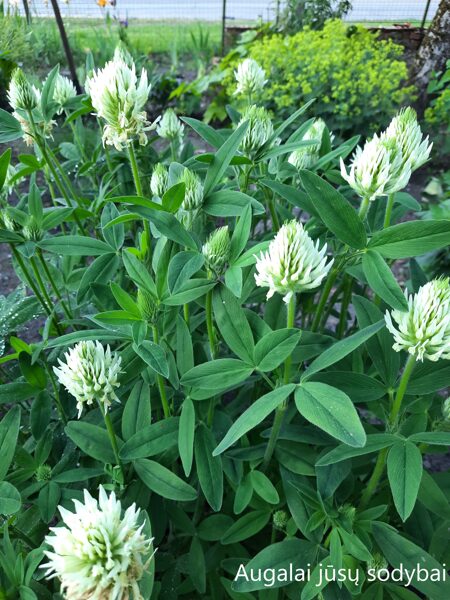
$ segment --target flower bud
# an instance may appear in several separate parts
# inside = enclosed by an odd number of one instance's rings
[[[289,520],[289,517],[285,510],[277,510],[273,515],[273,524],[276,528],[284,530],[286,527]]]
[[[432,148],[432,144],[428,144],[429,140],[428,136],[424,141],[420,126],[417,120],[417,115],[414,109],[410,107],[406,107],[399,112],[393,119],[383,135],[388,139],[393,140],[399,148],[401,152],[404,165],[408,164],[410,171],[414,171],[424,164],[428,159]]]
[[[214,273],[217,277],[222,274],[229,259],[231,243],[228,228],[228,226],[223,226],[212,232],[208,239],[202,247],[202,253],[205,258],[205,265],[208,271]]]
[[[140,511],[134,503],[123,513],[121,502],[117,500],[114,491],[108,496],[100,485],[98,501],[92,497],[88,491],[84,489],[84,502],[74,500],[75,509],[73,513],[62,507],[58,507],[62,518],[62,526],[50,528],[51,535],[46,536],[45,541],[51,549],[44,552],[49,561],[40,567],[46,569],[46,578],[57,577],[61,583],[61,590],[64,597],[71,600],[104,599],[112,600],[143,599],[139,586],[139,582],[148,568],[151,557],[150,553],[153,539],[147,538],[143,532],[143,525],[139,525]]]
[[[409,311],[403,312],[398,310],[386,311],[385,318],[387,328],[394,337],[393,349],[397,351],[405,350],[421,362],[425,358],[434,362],[441,358],[450,359],[450,289],[449,278],[441,278],[429,282],[420,288],[416,294],[408,296],[405,292],[408,301]]]
[[[267,294],[268,300],[276,292],[283,294],[285,303],[289,302],[292,296],[296,293],[313,289],[319,286],[331,267],[333,260],[327,262],[327,244],[319,250],[319,240],[313,242],[301,223],[293,220],[282,226],[270,244],[267,252],[263,252],[257,257],[255,280],[257,286],[270,288]]]
[[[274,131],[273,125],[269,114],[265,108],[251,105],[243,112],[239,125],[248,121],[249,125],[241,143],[241,149],[246,156],[252,157],[266,144],[273,135]]]
[[[67,102],[77,96],[77,92],[73,83],[68,77],[63,76],[58,73],[55,79],[55,82],[53,94],[53,100],[58,104],[58,108],[57,113],[60,114],[62,113]]]
[[[448,422],[450,422],[450,397],[449,397],[445,399],[443,403],[442,411],[444,419]]]
[[[158,124],[156,131],[161,138],[173,141],[182,139],[184,132],[184,126],[178,117],[173,109],[167,109]]]
[[[36,480],[39,482],[46,482],[51,480],[51,478],[52,470],[50,466],[46,464],[42,464],[37,467],[35,474]]]
[[[22,234],[25,240],[37,242],[43,238],[44,232],[38,224],[35,218],[31,216],[28,221],[26,225],[23,227]]]
[[[168,171],[165,166],[161,163],[157,163],[154,168],[151,178],[150,185],[151,191],[154,196],[161,198],[163,197],[168,188],[168,182],[169,178]]]
[[[55,367],[53,369],[59,381],[77,401],[78,417],[80,417],[84,404],[91,405],[97,400],[105,412],[113,400],[119,401],[114,390],[120,386],[118,379],[120,371],[121,359],[117,353],[111,352],[109,345],[105,349],[99,341],[89,341],[80,341],[64,355],[66,364],[59,359],[59,368]]]
[[[138,289],[137,296],[137,304],[140,311],[144,320],[148,321],[150,323],[154,323],[156,319],[158,312],[158,302],[154,295],[142,289]]]
[[[325,122],[320,118],[314,120],[313,124],[308,129],[301,140],[304,141],[317,140],[317,143],[309,146],[301,147],[291,153],[287,161],[294,166],[297,170],[310,169],[314,167],[319,159],[319,153],[322,141],[323,133],[326,126]]]
[[[18,110],[31,111],[38,106],[40,99],[40,95],[37,89],[29,83],[22,69],[16,68],[12,74],[8,91],[8,100],[14,111]]]
[[[242,94],[250,96],[262,90],[266,82],[265,76],[265,72],[256,61],[250,58],[245,58],[238,66],[236,71],[234,72],[237,84],[235,94]]]
[[[202,206],[203,200],[203,186],[199,177],[193,172],[187,168],[185,168],[180,179],[185,185],[185,196],[181,208],[185,211],[193,211],[198,209]]]

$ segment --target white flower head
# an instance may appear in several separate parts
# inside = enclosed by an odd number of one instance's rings
[[[270,139],[273,135],[274,131],[272,121],[268,112],[265,108],[251,104],[243,113],[238,126],[245,122],[250,122],[241,143],[241,148],[245,155],[252,156],[256,154]]]
[[[73,98],[77,97],[77,93],[73,82],[69,78],[61,75],[59,72],[55,79],[55,82],[53,94],[53,99],[58,105],[58,114],[62,113],[67,102]]]
[[[139,587],[139,582],[148,566],[151,559],[150,553],[153,539],[146,538],[143,532],[144,525],[138,523],[140,512],[133,503],[122,515],[122,505],[113,492],[108,497],[103,487],[100,485],[98,501],[91,496],[88,491],[84,489],[84,503],[74,499],[75,512],[71,512],[60,506],[59,510],[64,526],[50,528],[51,533],[44,540],[53,550],[44,552],[49,560],[42,566],[46,571],[47,578],[57,577],[61,582],[62,593],[67,600],[129,600],[131,592],[134,600],[143,600]]]
[[[16,68],[12,74],[7,94],[9,102],[14,111],[20,110],[27,111],[31,111],[37,107],[40,101],[40,93],[35,86],[31,85],[21,68]]]
[[[264,69],[254,60],[250,58],[246,58],[238,65],[237,69],[234,73],[237,84],[235,94],[242,94],[251,96],[253,94],[257,93],[262,90],[266,82]]]
[[[385,196],[398,191],[405,187],[409,180],[411,173],[409,163],[404,163],[401,150],[394,141],[382,136],[375,135],[372,139],[366,142],[363,148],[357,147],[348,174],[341,158],[341,175],[348,183],[362,198],[366,198],[372,201],[381,196]]]
[[[394,140],[400,149],[404,163],[408,163],[411,171],[414,171],[424,164],[429,158],[433,144],[429,144],[429,138],[423,139],[423,135],[419,124],[417,120],[417,115],[414,109],[410,107],[406,107],[399,112],[393,119],[383,135],[390,139]]]
[[[172,141],[179,140],[179,141],[183,138],[184,130],[184,126],[178,117],[173,109],[167,109],[159,122],[158,126],[156,130],[157,134],[162,138]]]
[[[139,80],[134,63],[128,65],[123,58],[118,55],[115,59],[106,63],[105,67],[94,72],[92,76],[88,78],[87,85],[93,106],[97,114],[106,121],[103,136],[103,142],[120,150],[130,145],[136,138],[142,146],[147,144],[146,131],[154,128],[157,124],[149,125],[145,108],[151,87],[148,83],[147,71],[143,68]]]
[[[302,141],[308,141],[317,140],[317,143],[307,146],[301,147],[291,153],[288,159],[289,163],[299,170],[306,169],[310,169],[314,167],[319,159],[319,153],[322,142],[323,135],[326,125],[322,118],[315,119],[302,138]]]
[[[205,243],[202,247],[202,253],[205,258],[205,263],[207,270],[214,273],[219,276],[221,275],[228,260],[230,255],[231,243],[228,226],[224,226],[213,231]]]
[[[103,410],[107,410],[113,400],[118,401],[115,389],[119,387],[118,377],[120,373],[121,359],[117,353],[111,352],[109,345],[105,349],[100,342],[88,340],[79,342],[64,355],[66,363],[59,359],[59,367],[54,367],[53,369],[59,381],[77,401],[78,417],[80,416],[84,405],[92,405],[97,400],[102,406]]]
[[[276,292],[284,295],[284,300],[287,304],[295,293],[313,289],[319,286],[332,266],[333,260],[327,262],[327,244],[319,250],[319,239],[314,243],[299,221],[293,220],[282,226],[270,244],[267,252],[263,252],[257,258],[255,279],[257,286],[270,288],[267,294],[268,300]]]
[[[387,311],[385,315],[386,326],[393,335],[395,341],[393,348],[397,351],[405,350],[422,362],[425,357],[433,362],[441,358],[450,359],[450,290],[449,277],[433,280],[422,286],[416,294],[407,296],[409,309],[406,313],[397,310]]]
[[[155,166],[151,176],[150,185],[151,191],[154,196],[161,198],[163,197],[168,188],[169,175],[166,167],[161,163],[157,163]]]

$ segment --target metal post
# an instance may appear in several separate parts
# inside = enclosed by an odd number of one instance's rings
[[[77,77],[75,65],[72,52],[69,43],[62,18],[57,0],[51,0],[52,7],[54,12],[56,21],[59,29],[61,40],[63,45],[72,79],[78,94],[82,94],[82,89],[79,82]]]
[[[431,1],[432,0],[427,0],[427,1],[424,12],[420,28],[422,30],[424,29],[426,20],[428,13]]]
[[[26,17],[27,24],[30,25],[31,23],[31,15],[28,3],[28,0],[23,0],[23,4]]]
[[[221,56],[224,56],[225,52],[225,45],[226,25],[226,0],[222,0],[222,31],[221,52]]]

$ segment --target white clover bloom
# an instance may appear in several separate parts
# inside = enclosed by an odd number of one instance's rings
[[[50,528],[51,533],[44,540],[53,550],[44,552],[49,561],[41,566],[46,570],[47,579],[57,577],[61,582],[62,593],[67,600],[129,600],[132,592],[132,600],[144,600],[139,588],[139,582],[149,565],[152,539],[146,538],[143,532],[144,524],[138,525],[140,510],[133,504],[122,514],[122,505],[113,492],[108,497],[104,489],[100,485],[98,501],[91,496],[88,491],[84,489],[84,503],[74,499],[75,512],[71,512],[61,506],[59,510],[64,526]]]
[[[116,46],[113,57],[113,61],[122,61],[126,63],[131,68],[134,62],[132,55],[123,43],[120,43]]]
[[[184,126],[178,117],[173,109],[169,109],[165,111],[165,112],[160,121],[156,130],[157,133],[161,138],[171,140],[169,141],[181,140],[183,136],[184,132]]]
[[[150,185],[151,191],[154,196],[161,198],[163,197],[168,188],[169,175],[167,170],[165,166],[161,163],[157,163],[155,166],[151,176]]]
[[[263,252],[257,257],[255,278],[256,284],[261,287],[268,287],[267,300],[277,292],[284,295],[284,302],[289,302],[293,294],[318,287],[332,266],[333,260],[327,263],[327,244],[319,250],[319,240],[313,242],[301,223],[293,220],[282,226],[270,244],[267,252]]]
[[[7,94],[9,102],[14,111],[20,110],[25,111],[32,111],[39,105],[40,99],[40,93],[38,89],[29,82],[21,68],[16,68],[12,74]]]
[[[205,258],[205,265],[208,271],[212,272],[218,275],[222,274],[225,266],[229,259],[231,246],[231,243],[228,226],[224,226],[213,231],[205,243],[202,247],[202,253]]]
[[[357,147],[348,174],[341,158],[341,175],[348,183],[361,197],[372,201],[381,196],[385,196],[398,191],[405,187],[409,180],[411,173],[409,163],[404,163],[401,151],[393,141],[381,136],[375,135],[370,141],[366,142],[363,148]]]
[[[106,63],[105,67],[94,72],[92,76],[88,78],[87,85],[93,106],[97,114],[106,121],[103,136],[103,142],[120,150],[132,143],[134,139],[138,139],[141,145],[147,145],[146,131],[154,128],[157,124],[149,125],[145,108],[151,87],[148,83],[147,71],[143,68],[139,81],[134,63],[130,66],[119,56],[113,60]]]
[[[423,139],[423,135],[419,124],[417,120],[417,114],[413,108],[408,107],[401,110],[393,119],[383,135],[387,138],[395,141],[401,151],[404,163],[408,163],[411,171],[415,171],[428,160],[433,144],[429,144],[429,138]]]
[[[265,108],[251,104],[243,113],[238,126],[248,121],[249,125],[241,143],[241,148],[244,154],[248,156],[253,156],[268,142],[273,135],[274,131],[272,121],[268,112]]]
[[[116,353],[112,353],[109,346],[105,349],[99,341],[89,341],[80,341],[64,355],[66,362],[58,361],[60,366],[53,369],[59,381],[66,389],[72,395],[76,398],[79,418],[83,409],[84,404],[91,405],[97,400],[102,406],[103,410],[107,410],[113,400],[118,401],[115,391],[120,385],[118,378],[120,373],[121,357]]]
[[[429,282],[420,288],[416,294],[409,296],[405,293],[408,300],[409,310],[405,312],[394,310],[386,312],[385,319],[388,330],[393,334],[395,342],[393,348],[397,351],[405,350],[422,362],[425,357],[433,362],[441,358],[450,359],[450,289],[449,278],[441,278]]]
[[[314,120],[314,121],[303,136],[301,141],[308,141],[317,140],[317,143],[307,146],[301,147],[291,153],[287,161],[294,166],[297,170],[310,169],[314,167],[319,159],[319,153],[322,141],[323,133],[325,129],[326,125],[323,119],[319,118]]]
[[[58,73],[55,79],[55,82],[53,94],[53,100],[58,104],[58,108],[57,113],[60,114],[62,113],[67,102],[73,98],[75,98],[77,95],[76,89],[72,81],[67,77],[63,76]]]
[[[262,90],[266,82],[264,69],[254,60],[250,58],[246,58],[238,65],[237,69],[234,73],[237,84],[235,94],[244,94],[249,96]]]

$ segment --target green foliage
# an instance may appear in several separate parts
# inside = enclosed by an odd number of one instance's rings
[[[310,113],[324,118],[331,130],[343,133],[362,132],[385,125],[398,107],[410,100],[414,92],[413,88],[403,85],[408,76],[406,63],[402,59],[402,48],[390,41],[381,40],[362,26],[348,26],[340,21],[328,21],[320,32],[307,27],[294,35],[288,36],[278,34],[258,39],[247,47],[248,56],[256,60],[265,70],[268,81],[262,93],[261,99],[267,107],[286,118],[294,108],[312,99],[316,99]],[[224,83],[228,94],[232,94],[233,67],[241,57],[234,54],[227,59],[228,75]]]
[[[66,511],[79,507],[85,490],[97,499],[100,485],[116,494],[124,510],[137,505],[145,535],[154,539],[155,556],[146,558],[138,593],[145,599],[302,599],[425,598],[448,600],[449,581],[422,580],[415,570],[407,590],[401,580],[383,580],[391,569],[420,567],[439,570],[450,561],[448,538],[450,515],[448,474],[427,471],[429,455],[445,455],[450,441],[448,409],[441,392],[450,385],[450,363],[446,347],[440,360],[415,361],[416,345],[397,345],[383,315],[388,311],[406,315],[405,288],[414,293],[428,281],[419,264],[425,253],[449,248],[449,219],[410,219],[420,205],[404,191],[385,197],[363,204],[339,174],[339,160],[347,161],[359,139],[332,140],[326,126],[320,140],[304,140],[311,104],[298,107],[286,118],[273,118],[273,135],[249,159],[241,144],[250,125],[240,119],[239,106],[228,107],[235,125],[218,130],[192,118],[182,119],[201,139],[194,144],[187,138],[176,148],[149,131],[133,138],[133,130],[118,148],[102,144],[103,120],[92,118],[94,97],[73,97],[59,116],[53,97],[57,68],[48,78],[33,112],[0,113],[0,140],[23,138],[23,127],[31,126],[35,143],[16,158],[7,150],[0,158],[0,244],[12,254],[11,265],[26,288],[0,300],[0,331],[6,347],[0,358],[0,599],[76,599],[40,568],[52,539],[69,523]],[[420,344],[448,345],[450,330],[428,331],[448,322],[445,281],[441,281],[442,307],[431,298],[418,318],[426,333]],[[292,152],[314,143],[317,161],[309,170],[299,170],[287,160]],[[320,567],[346,568],[359,581],[326,582]],[[151,193],[150,180],[156,164],[163,163],[168,175],[160,197]],[[36,315],[39,305],[40,329],[33,335],[21,340],[16,328]],[[88,532],[82,544],[101,546],[106,528],[92,536],[89,519],[73,533]],[[283,577],[283,569],[308,569],[310,573],[296,582]],[[196,181],[197,202],[187,202],[188,182]],[[109,554],[124,548],[118,536],[100,570],[109,568]],[[242,569],[267,572],[260,579],[242,576]],[[72,547],[69,564],[74,565],[81,543]],[[370,582],[368,573],[380,569],[380,578]],[[264,288],[263,272],[275,285]],[[115,583],[134,575],[130,568]]]
[[[307,25],[313,29],[322,29],[328,19],[341,19],[351,10],[352,4],[351,0],[312,0],[288,0],[278,19],[277,27],[285,33],[292,34],[296,33]]]

